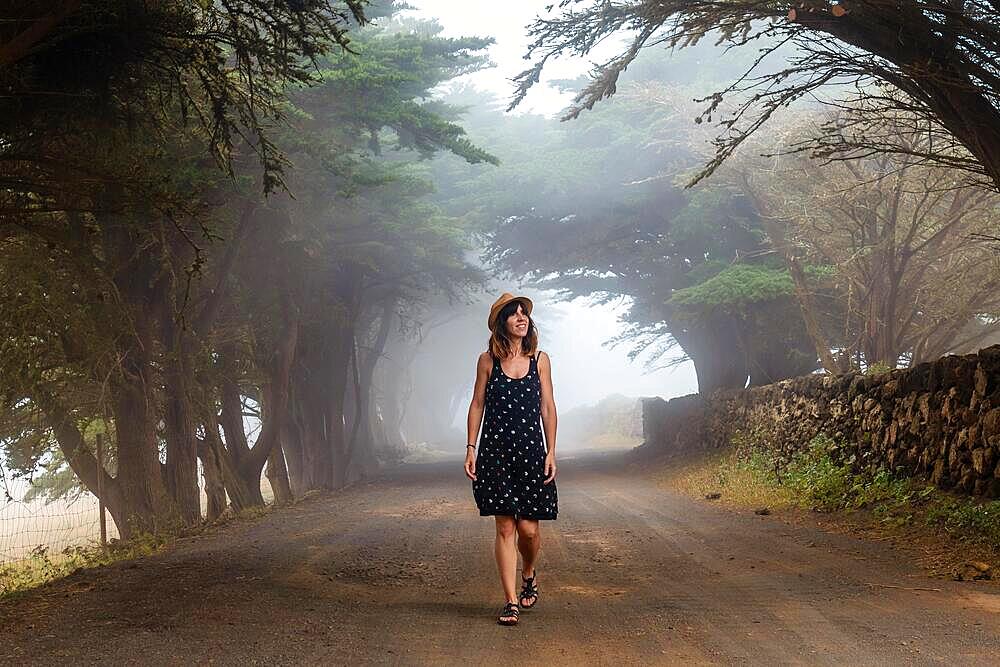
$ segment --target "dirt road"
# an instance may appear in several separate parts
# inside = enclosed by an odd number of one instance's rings
[[[417,465],[391,471],[380,479],[177,544],[156,557],[79,574],[15,600],[0,603],[0,664],[491,664],[762,664],[996,664],[1000,653],[1000,599],[996,587],[928,579],[890,547],[783,523],[779,517],[737,512],[665,493],[615,455],[561,460],[559,481],[560,519],[544,523],[538,578],[541,595],[537,608],[523,612],[520,625],[509,629],[494,622],[502,600],[492,554],[492,519],[478,516],[460,462]]]

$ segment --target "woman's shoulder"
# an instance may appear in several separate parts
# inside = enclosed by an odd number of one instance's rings
[[[477,362],[479,366],[492,366],[494,359],[490,351],[486,350],[481,353],[478,358]]]

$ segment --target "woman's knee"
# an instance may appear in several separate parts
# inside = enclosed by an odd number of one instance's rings
[[[503,538],[510,538],[514,536],[516,527],[514,518],[510,516],[496,515],[496,531],[497,535]]]
[[[539,522],[535,520],[522,519],[517,521],[516,530],[522,539],[537,539],[539,532]]]

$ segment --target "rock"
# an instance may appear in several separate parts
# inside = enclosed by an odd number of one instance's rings
[[[974,375],[974,392],[982,397],[987,395],[988,384],[988,374],[981,363],[977,365]]]
[[[1000,433],[1000,408],[993,408],[982,417],[981,423],[985,431],[990,434]]]
[[[957,486],[966,493],[972,493],[975,487],[976,476],[973,470],[969,467],[963,469],[962,473]]]
[[[993,462],[993,453],[991,449],[978,448],[972,451],[971,456],[973,469],[981,476],[985,475],[992,470]]]
[[[979,561],[968,561],[958,566],[952,574],[955,581],[963,581],[988,580],[992,578],[992,569],[990,565]]]
[[[916,404],[918,410],[921,417],[921,421],[926,424],[929,420],[931,411],[930,406],[930,400],[931,394],[926,392],[918,397]]]
[[[843,448],[831,456],[838,462],[850,460],[856,470],[875,467],[900,468],[899,473],[928,479],[939,488],[1000,498],[1000,379],[1000,345],[971,355],[949,357],[873,377],[852,373],[802,376],[747,390],[721,390],[706,398],[695,395],[664,401],[660,399],[643,400],[644,450],[681,454],[717,450],[735,443],[737,452],[743,454],[759,448],[778,460],[794,457],[818,434],[831,435]],[[703,492],[706,502],[719,499],[720,491]]]
[[[753,512],[757,515],[763,516],[770,515],[771,513],[770,509],[766,507],[765,507],[754,510],[756,511]]]
[[[948,456],[948,467],[951,469],[956,469],[958,468],[962,458],[962,452],[953,446],[949,451]]]

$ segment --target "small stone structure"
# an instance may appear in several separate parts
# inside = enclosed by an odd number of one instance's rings
[[[880,374],[809,375],[743,391],[721,391],[705,397],[695,394],[664,401],[659,398],[643,398],[643,445],[633,450],[636,458],[694,453],[728,446],[738,434],[748,441],[773,449],[778,456],[787,457],[806,446],[817,434],[824,433],[845,446],[844,453],[857,453],[856,459],[928,479],[940,488],[989,497],[1000,497],[1000,344],[969,355],[945,357],[907,369],[899,369]]]

